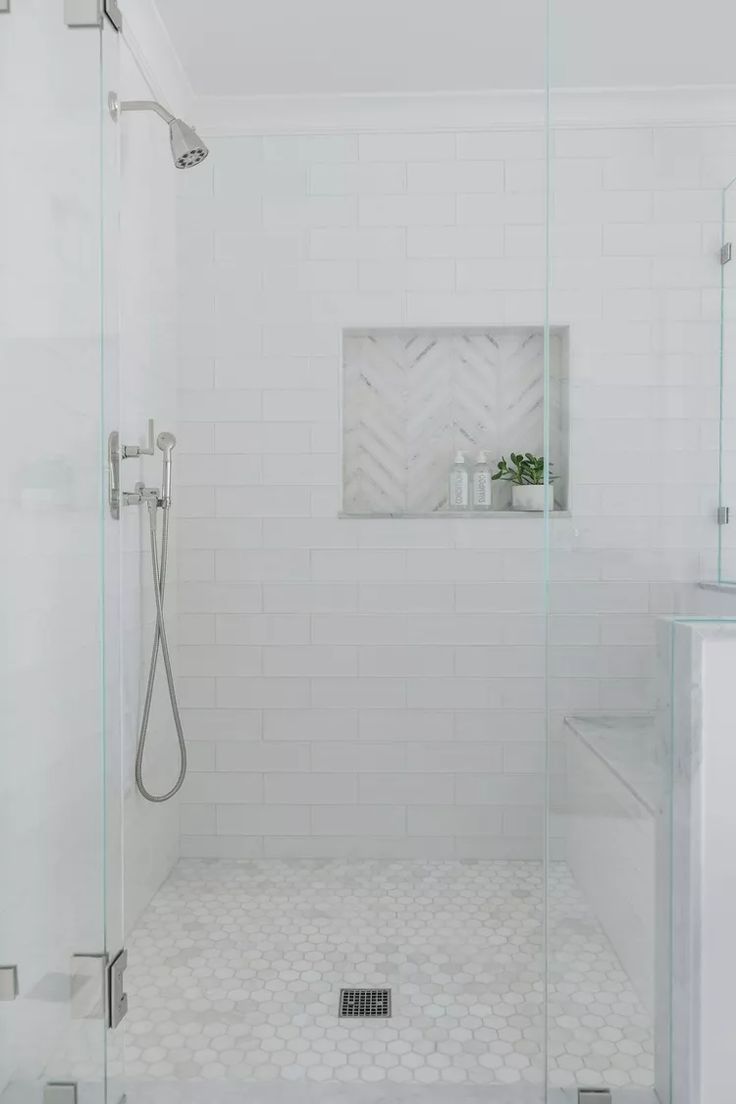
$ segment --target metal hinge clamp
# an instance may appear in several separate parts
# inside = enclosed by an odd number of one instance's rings
[[[64,0],[64,17],[66,25],[73,28],[88,27],[101,27],[105,16],[119,33],[123,30],[123,17],[117,0]]]
[[[720,252],[720,262],[722,266],[728,263],[732,260],[732,242],[727,242],[722,245]]]
[[[0,1001],[13,1001],[19,996],[18,975],[18,970],[16,965],[2,965],[0,968]]]
[[[107,972],[107,1012],[108,1026],[112,1029],[116,1028],[128,1012],[128,997],[125,991],[125,981],[124,976],[128,961],[127,951],[123,948],[109,964]]]
[[[44,1087],[43,1096],[43,1104],[78,1104],[78,1086],[77,1082],[47,1082]]]
[[[723,505],[718,507],[717,514],[717,521],[718,525],[726,525],[730,523],[730,507]]]

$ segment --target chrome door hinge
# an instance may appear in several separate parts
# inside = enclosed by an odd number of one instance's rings
[[[70,1012],[73,1020],[92,1019],[107,1019],[106,1004],[108,957],[106,953],[95,952],[93,953],[76,953],[72,955],[70,969],[71,991]]]
[[[104,10],[107,17],[118,32],[122,32],[123,26],[123,17],[117,0],[104,0]]]
[[[16,999],[19,993],[18,982],[18,972],[16,964],[15,965],[0,966],[0,1001],[12,1001]]]
[[[66,25],[73,28],[86,27],[102,27],[103,16],[107,18],[117,31],[122,31],[123,23],[123,17],[117,0],[64,0],[64,17]]]
[[[612,1104],[612,1094],[610,1089],[602,1088],[592,1088],[588,1089],[582,1088],[578,1090],[578,1104]]]
[[[0,14],[5,13],[10,13],[10,0],[0,0]]]
[[[732,260],[732,242],[727,242],[722,245],[720,252],[720,260],[722,266],[728,263]]]
[[[107,990],[108,1026],[113,1029],[118,1026],[127,1013],[128,1009],[128,997],[125,991],[125,981],[124,976],[127,965],[127,951],[123,948],[110,963],[107,973]]]
[[[726,525],[730,523],[730,506],[719,506],[717,512],[717,519],[718,525]]]
[[[78,1086],[77,1082],[47,1082],[44,1087],[43,1096],[43,1104],[78,1104]]]

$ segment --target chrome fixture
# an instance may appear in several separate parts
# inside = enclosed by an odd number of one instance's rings
[[[117,0],[64,0],[64,17],[66,26],[71,28],[102,27],[103,14],[118,31],[122,31],[123,19]]]
[[[10,13],[10,0],[0,0],[0,14],[5,13]]]
[[[16,999],[19,993],[18,984],[18,973],[16,964],[15,965],[0,966],[0,1001],[12,1001]]]
[[[147,684],[136,752],[135,769],[135,782],[140,793],[148,802],[159,803],[167,801],[179,791],[185,779],[187,770],[187,752],[177,699],[166,631],[163,606],[167,567],[171,492],[171,453],[177,441],[172,433],[160,433],[157,443],[164,455],[161,497],[155,489],[146,488],[141,484],[136,485],[136,493],[140,496],[138,501],[146,503],[148,509],[153,585],[157,616]],[[173,787],[162,795],[154,795],[146,788],[143,777],[143,764],[154,686],[159,647],[163,658],[172,712],[177,735],[180,764],[178,777]],[[160,505],[163,512],[161,551],[159,561],[157,533],[157,510]]]
[[[43,1091],[43,1104],[78,1104],[78,1086],[77,1082],[47,1082]]]
[[[176,443],[176,439],[173,434],[166,432],[161,432],[157,438],[157,445],[164,455],[164,463],[162,485],[162,500],[165,507],[170,504],[171,494],[171,473],[172,469],[171,456],[172,451]]]
[[[152,111],[165,121],[169,127],[171,151],[175,166],[179,169],[186,169],[197,165],[208,156],[209,151],[206,145],[193,128],[172,114],[158,102],[146,100],[137,101],[120,101],[116,93],[112,92],[108,98],[109,109],[113,118],[118,120],[121,112],[136,111]]]
[[[142,500],[140,493],[141,487],[137,484],[135,492],[130,493],[122,492],[120,486],[120,465],[122,460],[147,455],[153,456],[155,452],[154,437],[155,432],[153,419],[148,420],[147,445],[121,445],[118,431],[111,432],[108,439],[108,501],[111,514],[116,520],[120,517],[120,504],[139,504]]]
[[[127,950],[122,949],[112,957],[107,952],[95,953],[80,953],[72,955],[70,976],[71,986],[71,1018],[77,1020],[103,1020],[108,1028],[116,1028],[128,1012],[128,998],[125,991],[124,976],[127,965]]]
[[[107,976],[107,996],[108,1000],[107,1017],[107,1024],[112,1029],[118,1027],[128,1010],[128,998],[125,988],[124,976],[128,961],[127,950],[122,949],[109,965]]]
[[[163,454],[162,490],[137,482],[132,492],[121,491],[120,468],[122,460],[154,454],[154,422],[149,419],[147,445],[120,445],[119,432],[113,431],[108,438],[109,503],[112,516],[119,519],[121,506],[146,504],[148,512],[153,589],[156,606],[156,626],[136,751],[135,774],[136,788],[148,802],[159,803],[167,801],[179,791],[185,779],[187,770],[187,751],[176,693],[167,637],[164,612],[164,597],[167,567],[172,481],[172,453],[177,440],[171,432],[161,432],[156,439],[156,445]],[[169,695],[179,750],[179,773],[174,786],[164,794],[155,795],[146,788],[143,777],[143,762],[148,731],[159,649],[163,658]],[[158,547],[157,513],[160,507],[163,513],[160,557]]]
[[[85,953],[81,952],[72,954],[70,968],[71,994],[70,1003],[70,1014],[72,1020],[85,1020],[106,1018],[107,973],[109,965],[109,959],[106,952]]]
[[[121,456],[123,459],[139,457],[143,455],[148,455],[153,456],[155,452],[154,441],[154,420],[149,418],[147,429],[147,443],[145,446],[135,445],[123,445],[121,449]]]

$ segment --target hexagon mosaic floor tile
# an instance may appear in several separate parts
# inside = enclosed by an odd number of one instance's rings
[[[540,863],[492,861],[265,861],[183,860],[154,899],[129,940],[129,1016],[114,1042],[123,1052],[112,1056],[111,1072],[142,1082],[237,1082],[317,1085],[394,1086],[517,1086],[519,1091],[542,1083],[544,1016],[543,947],[543,871]],[[649,1089],[653,1082],[652,1027],[609,943],[563,863],[551,869],[550,902],[551,979],[549,1056],[551,1085],[563,1088],[582,1085]],[[339,993],[342,986],[392,987],[392,1018],[354,1021],[337,1018]]]

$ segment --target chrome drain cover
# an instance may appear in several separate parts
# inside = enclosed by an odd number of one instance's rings
[[[391,1016],[391,989],[387,988],[370,989],[366,988],[344,988],[340,990],[339,1017],[381,1017],[385,1018]]]

